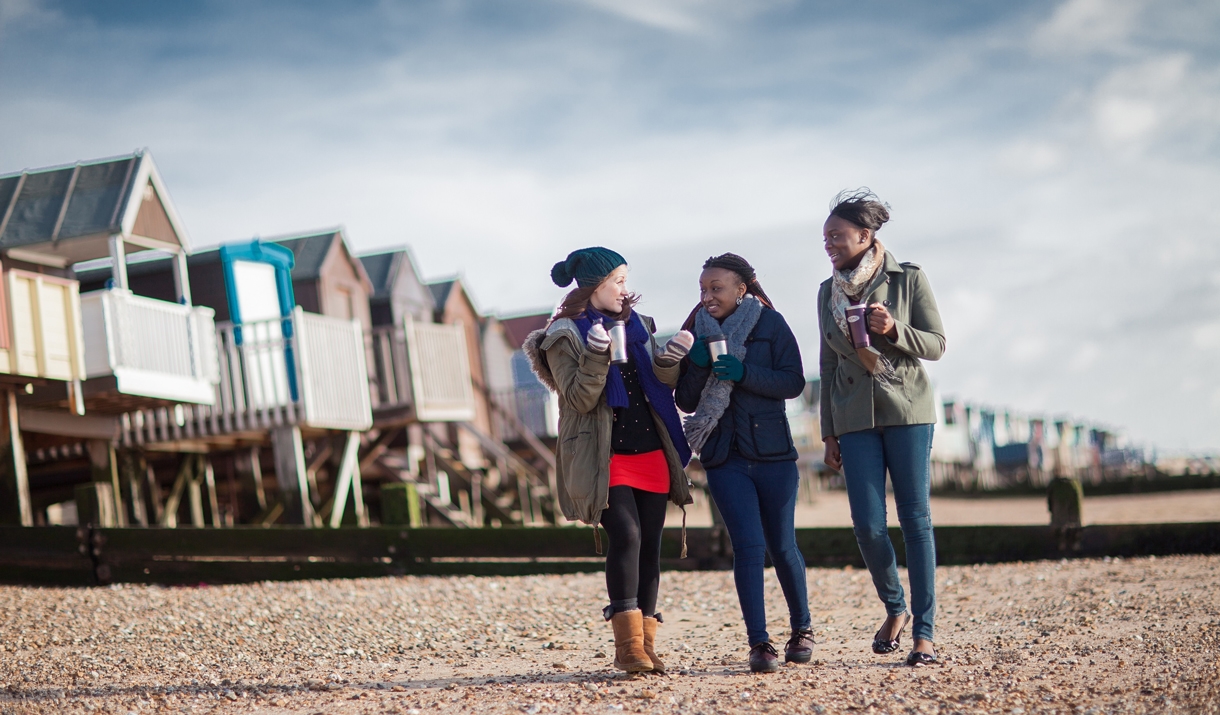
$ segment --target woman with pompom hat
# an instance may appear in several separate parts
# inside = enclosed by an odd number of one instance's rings
[[[596,525],[605,527],[609,540],[605,574],[609,601],[602,615],[612,623],[615,642],[614,667],[630,672],[665,672],[654,646],[661,615],[656,609],[659,588],[661,538],[668,501],[681,506],[691,503],[690,484],[684,469],[691,455],[673,397],[681,360],[693,344],[693,335],[682,330],[658,350],[653,320],[632,310],[639,298],[626,289],[627,265],[622,255],[600,246],[576,250],[554,266],[550,278],[561,288],[576,282],[546,327],[529,335],[523,346],[539,379],[559,396],[559,435],[557,452],[558,502],[565,517],[595,526],[595,538],[601,551]],[[612,365],[608,322],[625,321],[628,362]]]

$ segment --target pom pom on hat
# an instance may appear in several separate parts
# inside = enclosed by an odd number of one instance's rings
[[[626,260],[615,251],[601,247],[591,247],[576,250],[569,254],[566,259],[555,264],[551,271],[551,279],[558,287],[566,287],[575,279],[581,288],[596,286],[618,267],[626,264]]]

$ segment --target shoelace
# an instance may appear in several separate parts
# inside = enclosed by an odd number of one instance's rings
[[[751,652],[762,650],[769,652],[773,656],[779,656],[773,645],[768,641],[757,644],[751,648]]]
[[[793,633],[787,643],[787,648],[790,649],[800,644],[801,639],[807,637],[812,641],[814,637],[812,629],[803,629]]]

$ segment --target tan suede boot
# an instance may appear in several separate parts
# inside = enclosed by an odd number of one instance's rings
[[[642,619],[643,633],[643,648],[645,652],[652,664],[654,672],[665,674],[665,664],[660,660],[655,651],[655,638],[660,621],[654,617],[645,617]]]
[[[615,643],[614,667],[630,673],[653,671],[653,664],[643,647],[643,618],[640,609],[615,613],[611,620]]]

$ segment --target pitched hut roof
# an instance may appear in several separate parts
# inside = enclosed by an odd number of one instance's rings
[[[44,261],[77,262],[108,255],[108,237],[119,233],[128,242],[147,248],[189,249],[189,240],[148,151],[138,151],[128,155],[0,175],[0,248],[14,255],[41,256]]]

